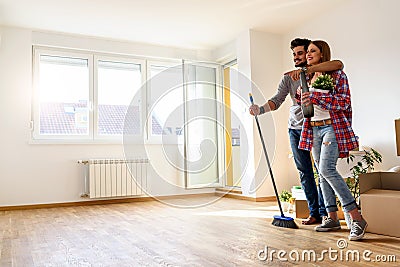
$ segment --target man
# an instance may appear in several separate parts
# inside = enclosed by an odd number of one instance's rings
[[[280,83],[276,94],[262,106],[254,105],[250,106],[250,114],[255,115],[260,115],[266,112],[278,109],[284,101],[289,93],[292,100],[292,106],[290,107],[289,124],[288,122],[290,142],[295,164],[299,172],[301,184],[306,196],[307,201],[310,213],[308,218],[301,222],[306,225],[320,223],[322,220],[322,216],[327,216],[321,191],[316,185],[310,152],[298,148],[303,121],[303,116],[301,107],[295,99],[296,90],[299,88],[300,84],[299,78],[300,70],[295,70],[285,74]],[[297,38],[291,41],[291,48],[293,52],[293,59],[296,68],[302,68],[308,73],[332,71],[340,69],[344,66],[340,60],[329,61],[316,65],[307,67],[306,56],[306,52],[311,40]]]

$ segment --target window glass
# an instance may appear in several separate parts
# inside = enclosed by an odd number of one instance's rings
[[[140,96],[137,95],[142,83],[141,78],[141,65],[132,63],[107,61],[99,60],[97,74],[98,80],[97,87],[98,99],[97,97],[98,119],[97,131],[98,135],[122,135],[124,131],[125,116],[130,105],[132,104],[129,117],[126,121],[130,134],[140,135],[141,131],[141,119]]]
[[[39,66],[40,71],[39,82],[39,110],[40,116],[39,131],[41,135],[89,135],[89,77],[88,60],[79,58],[66,57],[45,55],[41,55]]]
[[[182,125],[183,127],[183,80],[182,69],[181,65],[172,67],[157,65],[150,65],[150,74],[151,80],[149,81],[150,89],[151,124],[151,135],[156,136],[179,136],[183,134]]]
[[[108,140],[113,141],[121,139],[124,134],[133,135],[138,142],[146,137],[149,142],[172,144],[183,144],[186,106],[184,100],[192,97],[189,85],[183,86],[184,76],[182,63],[178,61],[146,61],[142,59],[121,55],[101,54],[94,52],[84,52],[76,50],[48,48],[33,45],[34,59],[34,66],[33,126],[32,138],[36,140]],[[196,70],[195,76],[204,73]],[[145,124],[147,128],[143,131]]]

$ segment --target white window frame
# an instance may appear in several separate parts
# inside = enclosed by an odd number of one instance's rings
[[[140,104],[141,120],[140,130],[141,134],[130,138],[131,141],[140,141],[146,136],[146,132],[143,126],[145,122],[146,118],[146,104],[147,100],[146,95],[146,90],[142,90],[143,83],[146,79],[146,61],[142,59],[139,59],[126,56],[126,57],[119,56],[99,55],[94,54],[94,68],[93,66],[94,73],[94,78],[93,111],[93,120],[94,126],[93,128],[94,140],[113,141],[118,141],[119,144],[123,141],[123,135],[98,135],[98,124],[99,126],[98,117],[98,61],[107,61],[129,63],[140,65],[142,86],[137,90],[141,90],[141,102]]]
[[[97,103],[98,77],[98,70],[97,68],[99,60],[122,62],[137,64],[141,66],[142,85],[147,87],[142,89],[141,99],[141,134],[131,140],[140,144],[144,143],[147,144],[181,144],[176,138],[160,135],[151,135],[152,119],[149,115],[150,109],[150,67],[153,65],[169,67],[179,66],[183,64],[183,60],[179,59],[163,59],[140,57],[129,55],[106,53],[82,50],[63,48],[50,47],[37,45],[32,45],[33,53],[33,86],[31,123],[32,127],[31,139],[30,143],[35,144],[45,144],[49,143],[62,144],[121,144],[123,141],[123,135],[100,135],[97,133],[98,117]],[[40,114],[39,89],[38,84],[40,76],[39,77],[40,55],[49,55],[87,59],[89,71],[89,100],[88,104],[89,110],[89,131],[88,135],[46,135],[40,134]],[[187,63],[215,66],[220,64],[212,62],[208,64],[204,62],[187,61]],[[218,66],[216,79],[217,85],[222,80],[221,68]],[[182,65],[182,81],[184,85],[186,81],[185,67]],[[185,92],[186,88],[184,86],[183,91],[182,102],[186,97]],[[218,94],[217,99],[222,98]],[[221,116],[219,111],[217,117]],[[186,113],[183,118],[185,120]]]
[[[33,110],[32,119],[33,123],[32,136],[32,140],[48,140],[60,142],[65,141],[74,141],[87,142],[93,139],[93,101],[92,103],[93,95],[93,57],[90,53],[71,51],[64,49],[58,49],[46,48],[38,46],[33,46],[33,83],[32,112]],[[88,105],[89,109],[89,131],[88,135],[46,135],[40,134],[40,105],[39,94],[40,58],[41,55],[45,55],[66,57],[88,59],[89,79],[89,101]]]
[[[217,150],[218,159],[217,172],[220,178],[218,182],[211,184],[212,185],[199,183],[193,185],[189,183],[189,177],[190,173],[186,172],[184,177],[186,189],[190,189],[211,188],[224,186],[225,174],[221,175],[221,170],[224,170],[225,162],[225,143],[225,133],[222,128],[218,126],[216,134],[218,141],[219,139]],[[212,62],[190,61],[185,61],[183,67],[184,65],[184,82],[185,86],[184,90],[185,96],[185,104],[188,99],[186,88],[188,80],[188,70],[185,66],[185,64],[194,65],[196,66],[213,68],[215,69],[216,78],[215,76],[216,90],[215,94],[216,99],[214,99],[220,103],[223,103],[223,93],[224,88],[222,83],[223,79],[222,74],[222,70],[223,68],[221,64]],[[221,126],[225,124],[224,117],[224,113],[223,104],[218,106],[216,112],[216,119],[221,122]],[[187,149],[188,139],[187,141],[188,136],[185,134],[184,149],[183,147],[185,158],[188,152]],[[185,108],[184,123],[185,121],[185,133],[188,131],[187,126],[188,119],[188,115],[186,112],[187,108]],[[183,168],[187,169],[186,164]]]
[[[146,60],[142,58],[130,56],[123,56],[70,49],[46,47],[34,45],[33,48],[33,87],[31,125],[31,143],[57,143],[61,144],[65,143],[100,144],[121,144],[123,141],[123,135],[107,135],[103,136],[97,134],[98,116],[97,90],[98,72],[97,70],[98,60],[105,60],[138,64],[140,65],[141,72],[142,86],[146,79],[147,71],[146,64]],[[41,55],[59,56],[66,57],[88,59],[89,79],[89,131],[88,135],[46,135],[40,134],[40,104],[39,100],[40,58]],[[146,90],[142,90],[141,99],[141,134],[131,139],[135,142],[141,143],[147,135],[144,125],[146,121],[146,105],[147,101],[146,94]]]
[[[157,65],[155,66],[170,67],[175,67],[180,65],[182,67],[182,60],[147,60],[147,79],[146,83],[147,89],[146,99],[148,100],[146,104],[147,109],[146,112],[150,117],[145,120],[147,132],[146,144],[177,144],[176,139],[174,138],[168,137],[161,135],[152,135],[152,127],[151,106],[150,102],[151,98],[151,66]],[[184,100],[184,96],[182,93],[182,103]],[[182,74],[182,82],[184,82],[183,73]]]

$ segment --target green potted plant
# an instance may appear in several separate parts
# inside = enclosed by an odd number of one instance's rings
[[[318,76],[314,82],[313,81],[312,87],[317,89],[328,90],[333,90],[334,88],[333,80],[331,76],[328,74],[323,74],[319,76]]]
[[[360,194],[359,187],[359,176],[364,173],[371,172],[375,169],[375,163],[382,163],[382,156],[379,152],[372,148],[370,150],[363,150],[364,154],[363,154],[361,159],[350,169],[351,173],[351,177],[346,178],[346,183],[358,205],[360,204],[359,201]],[[353,162],[355,157],[354,155],[350,155],[347,159],[347,163]]]
[[[288,211],[289,211],[289,209],[290,203],[289,203],[292,198],[292,193],[286,190],[282,190],[282,191],[279,196],[280,201],[282,202],[283,210]]]
[[[292,196],[291,192],[290,192],[286,190],[282,190],[281,194],[279,195],[279,199],[283,202],[289,202],[289,201]]]
[[[356,162],[354,166],[350,168],[351,173],[350,177],[345,178],[346,183],[358,205],[359,205],[359,199],[360,195],[359,186],[359,178],[360,174],[361,174],[373,171],[376,163],[382,163],[382,156],[379,152],[372,148],[369,150],[363,150],[362,152],[363,154],[360,160]],[[353,163],[356,155],[352,154],[346,159],[348,164]],[[338,199],[337,202],[338,206],[341,207],[341,203]]]
[[[380,153],[374,149],[371,148],[370,150],[364,150],[360,153],[364,153],[363,154],[360,160],[350,169],[351,173],[350,177],[345,178],[345,181],[351,193],[356,201],[360,210],[359,196],[360,198],[359,183],[359,178],[360,174],[369,172],[374,170],[376,163],[382,163],[382,157]],[[351,224],[351,220],[348,214],[344,214],[341,207],[341,203],[337,198],[337,204],[339,208],[338,215],[339,219],[345,219],[348,226]],[[346,159],[348,164],[353,163],[356,155],[352,154]]]

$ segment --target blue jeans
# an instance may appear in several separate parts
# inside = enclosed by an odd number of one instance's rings
[[[322,216],[328,215],[325,209],[324,202],[321,191],[320,187],[317,188],[315,181],[310,153],[309,151],[302,150],[298,148],[299,143],[301,135],[301,130],[289,129],[289,134],[291,147],[294,158],[295,164],[299,172],[301,184],[306,196],[307,201],[310,212],[310,216],[318,219]]]
[[[338,210],[336,203],[336,199],[335,192],[338,197],[342,205],[343,211],[346,212],[357,208],[356,202],[343,178],[338,172],[336,167],[339,154],[338,146],[334,130],[332,125],[325,125],[323,126],[313,127],[313,145],[312,152],[319,174],[321,187],[327,212],[334,212]]]

